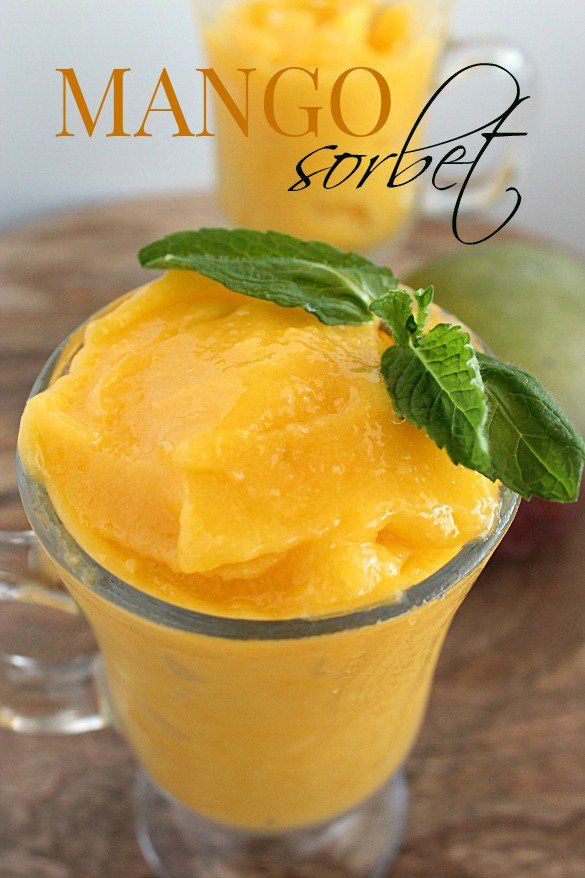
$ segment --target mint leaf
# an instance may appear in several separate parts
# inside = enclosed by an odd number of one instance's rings
[[[487,354],[477,354],[488,403],[487,429],[493,476],[527,499],[534,497],[560,502],[570,502],[578,499],[580,482],[585,458],[585,443],[542,385],[528,373],[521,369],[504,363]]]
[[[396,343],[402,347],[408,347],[411,341],[416,346],[428,321],[429,315],[429,309],[434,297],[434,289],[432,286],[424,290],[413,291],[412,296],[406,291],[398,289],[385,294],[372,302],[369,309],[382,319],[390,330]],[[417,307],[417,316],[413,315],[412,302],[413,297]]]
[[[410,343],[412,331],[416,332],[416,322],[412,312],[412,301],[409,293],[403,290],[394,290],[374,300],[370,306],[370,310],[382,319],[390,331],[397,345],[406,349]]]
[[[490,458],[485,427],[488,413],[487,403],[476,357],[469,335],[458,326],[440,323],[423,336],[417,346],[410,345],[406,348],[395,345],[385,349],[382,358],[381,369],[396,412],[427,432],[430,437],[440,448],[444,447],[452,460],[487,475],[491,474]]]
[[[429,317],[429,310],[434,298],[434,285],[427,288],[413,291],[413,295],[417,305],[417,314],[416,318],[417,330],[416,337],[419,339],[427,325]]]
[[[138,257],[142,267],[157,269],[186,269],[195,271],[221,283],[230,290],[273,302],[284,307],[301,307],[312,313],[324,324],[363,324],[373,319],[369,307],[372,300],[398,285],[390,269],[376,265],[356,254],[344,252],[324,243],[302,240],[280,233],[206,228],[195,231],[177,232],[147,246],[140,251]]]

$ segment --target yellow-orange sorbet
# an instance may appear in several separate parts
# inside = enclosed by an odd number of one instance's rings
[[[26,466],[44,481],[62,521],[89,554],[120,577],[170,602],[219,615],[272,619],[342,612],[388,599],[438,569],[465,544],[491,529],[498,505],[497,487],[478,473],[455,465],[422,431],[396,416],[379,370],[381,353],[392,341],[376,322],[357,327],[327,327],[301,309],[288,309],[228,291],[219,284],[191,272],[175,271],[141,288],[87,326],[84,344],[67,373],[28,403],[21,423],[20,450]]]

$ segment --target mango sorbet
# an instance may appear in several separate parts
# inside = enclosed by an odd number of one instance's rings
[[[346,249],[366,249],[401,232],[412,215],[420,190],[418,182],[387,189],[393,160],[383,161],[391,153],[398,154],[430,93],[438,57],[444,42],[444,6],[417,2],[384,3],[377,0],[238,0],[217,4],[217,12],[204,21],[204,37],[209,61],[240,108],[244,106],[244,75],[237,68],[255,68],[250,80],[250,132],[245,138],[220,100],[215,103],[220,196],[227,215],[234,225],[288,232],[306,238],[317,238]],[[357,70],[344,81],[340,98],[341,112],[347,131],[340,130],[331,111],[330,100],[334,83],[344,71],[357,67],[374,69],[387,81],[391,94],[391,114],[381,129],[366,137],[376,126],[381,105],[380,88],[371,72]],[[350,180],[334,188],[354,167],[355,159],[345,160],[324,189],[323,176],[338,152],[365,154],[361,168]],[[305,190],[287,191],[300,178],[294,169],[301,158],[324,145],[338,145],[337,151],[321,151],[303,164],[306,174],[325,169]],[[271,128],[262,105],[267,84],[280,69],[297,66],[304,69],[287,71],[277,82],[274,98],[274,115],[282,134]],[[382,163],[362,187],[355,189],[371,157],[380,156]],[[310,131],[308,108],[319,107],[317,133]],[[318,68],[318,89],[308,74]],[[420,145],[418,132],[411,141],[411,149]]]
[[[94,559],[121,578],[169,602],[222,616],[274,619],[337,613],[390,599],[439,568],[466,543],[490,530],[498,507],[497,488],[483,476],[452,463],[421,430],[396,417],[379,371],[381,353],[392,341],[379,325],[326,327],[301,309],[288,309],[228,291],[219,284],[187,271],[173,271],[134,292],[86,327],[83,346],[64,375],[28,403],[21,423],[20,450],[27,470],[43,481],[65,526]]]

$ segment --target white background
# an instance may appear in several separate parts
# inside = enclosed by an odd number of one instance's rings
[[[116,66],[132,67],[132,89],[142,96],[149,95],[162,66],[167,66],[183,103],[188,95],[199,98],[192,71],[203,60],[188,0],[0,0],[0,227],[9,227],[49,210],[138,193],[210,186],[213,178],[211,145],[201,140],[173,140],[163,135],[148,140],[92,138],[55,139],[60,110],[60,84],[54,67],[75,67],[90,106],[103,91],[106,72]],[[530,119],[530,166],[522,188],[524,201],[514,224],[534,229],[582,250],[585,242],[585,169],[583,93],[585,88],[583,45],[585,34],[585,0],[458,0],[452,31],[458,36],[497,34],[527,50],[539,68],[539,117]],[[137,128],[145,106],[136,106]]]

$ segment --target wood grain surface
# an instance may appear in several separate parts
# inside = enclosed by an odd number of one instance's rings
[[[458,614],[443,653],[426,723],[409,764],[411,807],[406,845],[391,871],[392,878],[573,878],[585,877],[585,575],[585,516],[579,511],[565,540],[551,542],[534,561],[515,562],[494,558]],[[26,526],[17,495],[13,459],[18,420],[30,386],[50,351],[69,331],[107,301],[145,280],[134,256],[140,246],[168,231],[219,222],[211,201],[194,195],[119,203],[50,217],[22,228],[0,241],[1,408],[0,413],[0,528]],[[134,841],[131,807],[132,759],[124,742],[110,731],[65,738],[22,736],[0,730],[0,878],[152,878]],[[419,226],[393,265],[399,275],[408,266],[455,243],[449,229],[436,225]],[[31,621],[25,617],[11,625],[10,640],[30,631]],[[0,624],[0,638],[7,637],[6,625]]]

